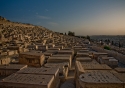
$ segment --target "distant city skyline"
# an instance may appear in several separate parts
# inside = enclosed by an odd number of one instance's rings
[[[73,0],[0,0],[0,16],[4,17],[7,19],[11,21],[17,22],[28,23],[45,27],[53,31],[57,32],[68,33],[68,31],[76,32],[74,33],[77,35],[125,35],[125,0],[77,0],[79,1]]]

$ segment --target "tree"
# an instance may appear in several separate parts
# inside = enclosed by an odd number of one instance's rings
[[[121,46],[121,44],[119,40],[119,49]]]
[[[70,31],[68,33],[69,36],[75,36],[75,33]]]
[[[63,35],[63,33],[60,33],[60,35]]]
[[[114,45],[114,41],[112,41],[111,44]]]
[[[81,38],[85,38],[85,36],[81,36]]]
[[[104,49],[110,50],[110,47],[108,46],[104,46]]]
[[[68,35],[66,33],[65,31],[65,35]]]
[[[90,36],[87,35],[86,37],[90,42]]]

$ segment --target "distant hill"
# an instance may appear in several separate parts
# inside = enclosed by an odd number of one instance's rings
[[[57,33],[50,30],[44,27],[40,26],[36,26],[28,23],[12,22],[3,17],[0,16],[0,42],[12,41],[16,40],[21,41],[28,41],[35,40],[33,41],[41,40],[45,37],[52,36],[59,36],[60,34],[61,33]]]

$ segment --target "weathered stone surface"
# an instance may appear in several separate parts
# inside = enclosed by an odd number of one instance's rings
[[[55,63],[68,62],[69,64],[70,69],[71,67],[72,60],[71,56],[61,57],[51,56],[53,57],[48,58],[47,63]]]
[[[81,64],[99,64],[96,60],[92,59],[91,61],[87,62],[81,62]]]
[[[30,67],[23,69],[17,72],[19,74],[30,74],[43,75],[53,75],[54,77],[54,79],[51,86],[55,87],[59,85],[56,84],[60,81],[59,78],[59,68],[57,67],[48,67],[34,68],[28,68]]]
[[[10,63],[11,61],[10,57],[4,55],[0,55],[0,65],[6,65]]]
[[[117,60],[113,57],[101,56],[99,58],[98,56],[98,61],[102,64],[106,64],[112,67],[117,67],[118,65],[118,60]]]
[[[93,60],[89,57],[77,57],[76,60],[82,62],[91,62]]]
[[[107,88],[114,88],[112,87],[119,88],[123,88],[123,84],[122,81],[121,81],[116,77],[114,75],[107,71],[99,71],[95,70],[97,71],[93,71],[87,72],[85,73],[80,75],[79,80],[79,82],[82,88],[86,87],[89,88],[99,88],[100,87],[105,88],[109,87]]]
[[[106,65],[102,64],[103,65],[99,64],[82,64],[83,68],[86,70],[111,70],[111,68],[105,64]]]
[[[72,50],[62,50],[58,51],[58,54],[69,54],[73,56],[74,55],[74,51]]]
[[[78,61],[76,61],[75,66],[75,76],[76,88],[79,88],[80,87],[79,83],[78,79],[79,81],[79,76],[85,72],[85,71],[82,66],[80,62]]]
[[[108,53],[96,52],[93,53],[94,59],[98,60],[96,59],[100,56],[108,56]]]
[[[15,64],[10,64],[8,65],[4,65],[0,66],[0,75],[2,76],[6,76],[10,75],[14,73],[27,67],[27,65]]]
[[[82,66],[82,64],[78,61],[76,61],[75,68],[76,69],[75,76],[76,80],[81,74],[83,74],[85,71]]]
[[[53,88],[52,83],[54,79],[54,76],[52,75],[42,75],[28,74],[13,74],[0,81],[0,87],[3,88],[11,88],[13,87],[16,88],[14,87],[19,88]]]
[[[125,73],[125,68],[118,67],[113,70],[117,71],[119,73]]]
[[[68,66],[69,68],[69,63],[68,62],[65,62],[61,63],[47,63],[44,65],[45,67],[54,68],[56,67],[59,68],[59,75],[62,76],[67,77],[68,71],[69,71]]]
[[[43,53],[39,52],[25,52],[20,54],[19,55],[19,63],[22,64],[27,64],[29,66],[41,67],[44,63],[45,57]]]

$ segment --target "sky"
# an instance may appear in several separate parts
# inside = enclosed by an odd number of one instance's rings
[[[65,33],[66,32],[67,34],[69,30],[70,31],[75,32],[75,35],[125,35],[125,0],[0,0],[0,16],[4,17],[9,20],[12,21],[17,22],[28,23],[45,27],[53,31]]]

